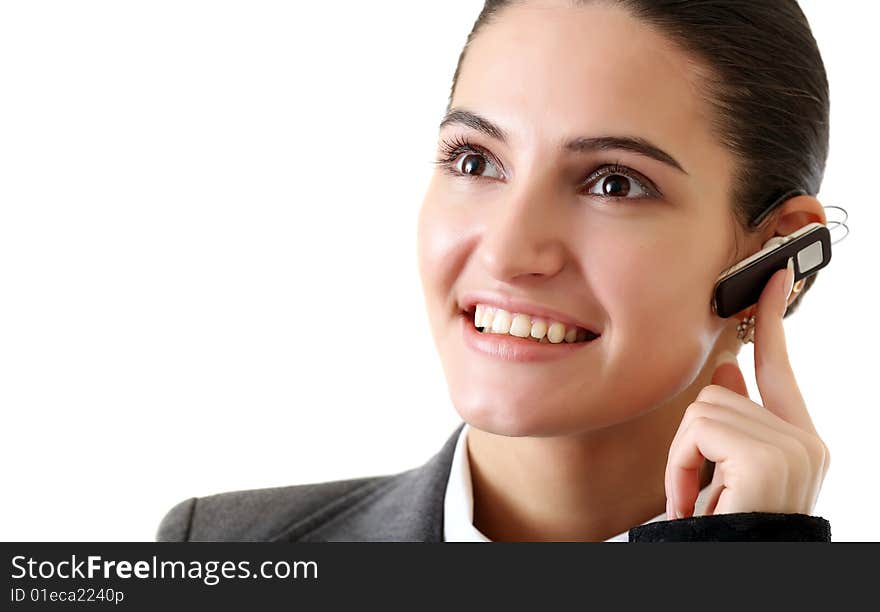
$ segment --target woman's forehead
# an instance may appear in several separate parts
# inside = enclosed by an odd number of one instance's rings
[[[529,3],[509,7],[480,31],[469,48],[458,77],[453,105],[479,109],[510,131],[512,141],[519,138],[529,142],[579,135],[617,133],[642,136],[660,144],[684,163],[702,148],[713,144],[706,104],[699,89],[699,69],[689,56],[656,31],[634,19],[621,9],[599,4],[576,8]]]

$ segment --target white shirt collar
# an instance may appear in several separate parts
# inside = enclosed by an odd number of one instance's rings
[[[457,440],[444,500],[444,540],[452,542],[487,542],[491,541],[473,525],[473,493],[466,439],[470,424],[465,423]],[[708,486],[701,490],[695,503],[694,517],[702,515],[706,503],[709,490]],[[629,542],[629,529],[604,541],[616,541]],[[668,520],[664,512],[642,524]]]

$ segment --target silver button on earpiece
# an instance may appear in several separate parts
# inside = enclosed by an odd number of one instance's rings
[[[789,240],[787,237],[778,236],[774,236],[765,242],[762,248],[764,250],[777,246],[786,242]]]

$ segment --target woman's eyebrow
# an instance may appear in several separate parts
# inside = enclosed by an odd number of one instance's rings
[[[612,136],[602,136],[600,137],[580,137],[563,144],[563,149],[576,153],[582,153],[615,149],[628,151],[654,159],[670,166],[683,173],[688,174],[677,160],[657,146],[642,137]],[[447,112],[440,124],[440,129],[449,125],[457,124],[469,127],[503,143],[507,144],[508,138],[507,133],[501,128],[489,120],[469,110],[454,107]]]

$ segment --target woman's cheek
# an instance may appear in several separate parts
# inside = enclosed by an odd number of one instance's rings
[[[697,275],[696,263],[678,255],[671,247],[658,245],[658,249],[622,249],[609,245],[601,269],[594,277],[594,287],[597,299],[604,310],[610,327],[610,358],[617,361],[615,368],[637,374],[636,378],[661,384],[665,389],[656,389],[659,396],[674,395],[687,387],[700,372],[704,358],[710,348],[705,331],[706,321],[704,303],[703,278]]]
[[[441,265],[445,257],[454,247],[453,234],[448,221],[444,216],[441,207],[437,206],[432,200],[426,198],[420,211],[418,223],[417,244],[420,273],[426,288],[436,288],[437,282],[437,276],[441,271]]]
[[[419,271],[428,302],[427,306],[431,313],[439,307],[452,309],[453,289],[458,278],[467,261],[468,249],[474,233],[472,218],[444,200],[431,198],[430,191],[421,208],[418,221],[417,244]],[[439,315],[443,316],[444,309]]]

